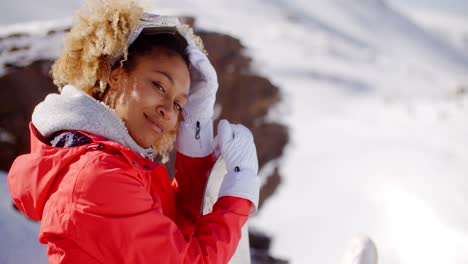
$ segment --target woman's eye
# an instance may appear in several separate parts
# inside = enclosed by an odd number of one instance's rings
[[[174,106],[177,111],[182,111],[182,107],[177,103],[175,103]]]
[[[153,85],[159,90],[164,93],[165,93],[165,88],[164,90],[163,86],[156,82],[153,82]]]

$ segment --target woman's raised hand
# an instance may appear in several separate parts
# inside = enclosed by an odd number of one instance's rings
[[[187,156],[192,157],[204,157],[208,155],[212,152],[213,133],[213,122],[214,106],[218,84],[216,71],[205,54],[200,50],[193,46],[188,46],[186,52],[190,61],[191,67],[190,71],[191,81],[188,100],[183,110],[184,121],[180,124],[176,142],[176,147],[178,151]]]

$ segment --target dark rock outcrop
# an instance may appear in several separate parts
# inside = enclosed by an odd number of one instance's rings
[[[252,264],[287,264],[288,261],[272,257],[269,253],[270,248],[271,244],[271,238],[264,234],[256,230],[250,229],[249,232],[249,239],[251,250],[251,254]]]
[[[31,119],[32,112],[36,104],[43,100],[46,95],[53,92],[57,92],[57,88],[53,84],[48,72],[52,63],[51,61],[37,61],[26,67],[9,68],[9,73],[0,78],[0,133],[4,135],[0,139],[0,170],[8,171],[15,157],[29,151],[29,134],[28,125]]]

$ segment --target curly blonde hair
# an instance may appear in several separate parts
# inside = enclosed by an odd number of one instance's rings
[[[108,87],[107,80],[112,69],[112,61],[121,55],[120,68],[127,59],[128,51],[127,41],[131,32],[138,28],[142,16],[144,12],[143,8],[134,1],[128,0],[87,0],[85,4],[76,14],[70,31],[64,38],[64,48],[62,53],[52,66],[51,73],[54,83],[60,91],[66,84],[71,84],[81,89],[99,101]],[[176,127],[161,137],[153,146],[156,155],[160,155],[162,162],[167,162],[170,152],[173,148],[178,126],[182,118],[180,114]],[[196,46],[206,53],[201,38],[195,35],[191,27],[184,24],[182,28],[187,36],[191,36]]]

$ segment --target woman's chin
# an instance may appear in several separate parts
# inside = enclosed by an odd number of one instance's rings
[[[140,131],[134,134],[138,135],[139,136],[134,136],[133,133],[130,133],[132,137],[138,145],[144,148],[148,148],[152,146],[155,142],[159,140],[162,136],[161,134],[157,133],[152,130],[148,131]]]
[[[158,141],[161,137],[161,135],[154,136],[153,134],[153,136],[146,138],[144,142],[144,147],[147,148],[148,148],[154,145],[154,143]]]

